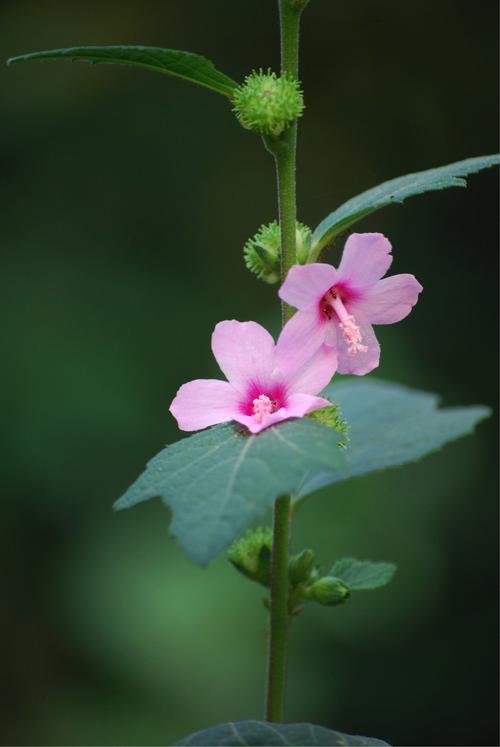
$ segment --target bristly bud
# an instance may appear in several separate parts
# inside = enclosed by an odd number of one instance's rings
[[[257,233],[245,243],[244,252],[245,263],[248,269],[257,275],[257,277],[271,284],[278,282],[280,278],[280,230],[278,222],[274,221],[266,225],[262,225]]]
[[[321,604],[330,606],[340,604],[346,601],[350,594],[348,586],[338,578],[331,576],[326,576],[317,580],[310,588],[311,597],[316,601]]]
[[[263,135],[279,136],[292,122],[302,114],[304,108],[303,95],[298,81],[292,77],[286,74],[279,76],[269,70],[265,72],[261,69],[253,72],[245,78],[244,84],[238,87],[233,96],[233,110],[242,126],[248,129],[256,131]]]
[[[258,232],[246,242],[244,249],[244,257],[247,268],[261,279],[270,284],[278,282],[280,278],[281,236],[280,229],[276,220],[269,224],[261,226]],[[303,264],[307,258],[311,242],[312,231],[304,224],[297,222],[296,229],[297,260],[299,264]]]
[[[270,574],[270,568],[272,541],[272,530],[266,526],[254,529],[250,529],[238,540],[233,543],[230,547],[227,554],[229,560],[235,568],[248,578],[265,586],[269,586]]]
[[[334,429],[340,434],[341,438],[338,442],[338,446],[345,448],[349,440],[349,432],[350,426],[347,420],[342,417],[342,412],[339,403],[333,403],[330,405],[316,410],[308,414],[307,417],[316,421],[323,425]]]

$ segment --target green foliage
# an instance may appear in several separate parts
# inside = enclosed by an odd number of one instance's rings
[[[349,598],[352,591],[370,590],[386,585],[392,578],[396,570],[395,564],[384,562],[361,561],[354,558],[343,558],[336,561],[328,574],[323,576],[320,573],[320,568],[316,565],[313,551],[308,549],[291,558],[289,569],[290,590],[289,595],[289,608],[291,614],[296,614],[302,610],[301,605],[305,602],[314,601],[323,605],[332,606],[344,603]]]
[[[231,98],[237,86],[236,82],[215,68],[212,62],[197,54],[178,50],[166,49],[157,47],[120,45],[118,46],[87,46],[50,50],[22,55],[9,59],[7,64],[11,65],[26,61],[69,59],[73,61],[85,61],[91,63],[121,64],[141,67],[182,78],[210,89]]]
[[[471,174],[498,164],[500,160],[500,155],[495,155],[475,157],[444,166],[407,175],[387,181],[352,198],[328,215],[317,227],[313,233],[310,262],[316,260],[322,248],[336,236],[356,222],[373,212],[391,204],[399,204],[411,196],[452,187],[467,187],[466,177]]]
[[[307,723],[296,723],[288,724],[257,721],[251,721],[229,722],[225,724],[220,724],[198,732],[182,739],[175,744],[179,747],[205,747],[246,745],[271,747],[275,745],[310,747],[314,746],[333,747],[339,745],[358,747],[372,745],[382,747],[388,747],[386,742],[372,738],[349,735]]]
[[[301,116],[304,108],[303,97],[299,82],[291,76],[285,74],[278,76],[273,72],[260,70],[253,72],[245,78],[244,84],[237,88],[233,95],[234,110],[241,125],[247,129],[253,130],[264,135],[279,136],[297,117]]]
[[[277,220],[260,227],[259,231],[250,239],[246,243],[244,249],[244,257],[247,268],[261,279],[270,284],[278,282],[280,278],[281,250],[281,233]],[[310,228],[297,221],[296,226],[296,243],[297,261],[300,265],[305,263],[309,252],[312,234]]]
[[[418,460],[449,442],[473,432],[475,426],[492,413],[486,406],[473,406],[438,409],[439,399],[436,395],[365,377],[361,380],[353,380],[331,385],[324,390],[327,396],[339,403],[350,426],[348,447],[345,451],[349,466],[349,476],[357,476]],[[332,470],[323,470],[310,474],[295,497],[301,498],[325,486],[342,480],[346,478]]]
[[[115,505],[115,509],[124,509],[158,496],[169,506],[173,514],[171,529],[186,553],[196,562],[203,564],[216,556],[272,505],[276,496],[297,492],[310,470],[331,468],[339,475],[346,473],[345,450],[338,449],[336,432],[305,419],[297,419],[268,429],[257,435],[248,435],[232,425],[220,425],[192,435],[166,448],[150,461],[146,470]]]
[[[336,577],[342,580],[350,590],[369,590],[381,587],[389,583],[392,579],[396,571],[396,564],[385,562],[374,562],[366,560],[362,561],[354,558],[347,557],[336,560],[331,570],[331,575]]]
[[[436,396],[373,380],[363,379],[327,387],[326,393],[339,402],[351,425],[350,441],[347,449],[338,448],[338,432],[306,419],[289,420],[251,437],[232,425],[220,425],[192,435],[166,448],[150,461],[146,470],[115,504],[115,509],[125,509],[155,497],[161,497],[173,514],[171,529],[186,553],[196,562],[204,564],[217,555],[272,505],[276,496],[291,493],[298,499],[326,485],[354,476],[416,460],[454,439],[471,432],[476,424],[490,414],[489,408],[478,406],[438,410]]]
[[[265,586],[269,586],[270,576],[270,571],[271,553],[273,538],[271,527],[260,527],[259,528],[247,530],[243,536],[232,544],[228,550],[228,558],[235,568],[248,578]]]

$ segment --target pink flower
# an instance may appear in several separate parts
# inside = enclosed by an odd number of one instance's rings
[[[391,244],[381,233],[354,233],[347,240],[338,270],[331,265],[320,263],[292,266],[279,292],[280,297],[298,310],[282,333],[283,344],[299,346],[305,356],[324,343],[337,347],[339,373],[364,375],[379,365],[380,349],[371,324],[391,324],[404,319],[415,304],[422,287],[412,274],[401,274],[382,279],[392,263]]]
[[[269,426],[292,417],[301,417],[314,410],[329,405],[329,401],[315,395],[328,384],[336,369],[337,357],[335,349],[328,345],[319,344],[309,359],[305,359],[302,351],[284,340],[285,327],[276,345],[271,335],[261,326],[253,321],[241,322],[233,320],[217,323],[212,338],[212,350],[221,369],[229,381],[206,379],[194,380],[181,386],[170,407],[170,411],[176,419],[180,429],[188,431],[199,430],[218,423],[234,420],[245,426],[254,434]]]

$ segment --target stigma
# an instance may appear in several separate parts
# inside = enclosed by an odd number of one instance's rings
[[[348,347],[348,355],[354,355],[367,351],[368,347],[362,343],[362,337],[359,325],[357,324],[354,316],[349,314],[335,288],[333,288],[325,295],[324,300],[323,309],[330,320],[331,318],[330,307],[336,314],[339,321],[339,326],[345,341]]]
[[[267,395],[262,394],[253,400],[253,416],[255,420],[259,423],[261,423],[265,415],[272,414],[276,409],[276,402],[268,397]]]

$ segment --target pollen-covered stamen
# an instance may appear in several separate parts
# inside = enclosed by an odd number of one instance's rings
[[[355,317],[349,314],[344,305],[339,295],[334,288],[326,295],[331,307],[335,312],[339,320],[339,326],[342,331],[344,339],[348,346],[348,354],[354,355],[360,352],[366,352],[368,347],[362,344],[362,337],[359,326],[356,323]]]
[[[362,338],[359,327],[355,322],[355,318],[351,315],[349,315],[345,322],[341,322],[339,325],[342,330],[344,338],[348,345],[348,354],[355,354],[359,352],[366,352],[369,348],[365,345],[361,344]]]
[[[276,402],[268,397],[267,395],[262,394],[253,400],[253,417],[260,423],[263,419],[265,415],[272,414],[276,409]]]

